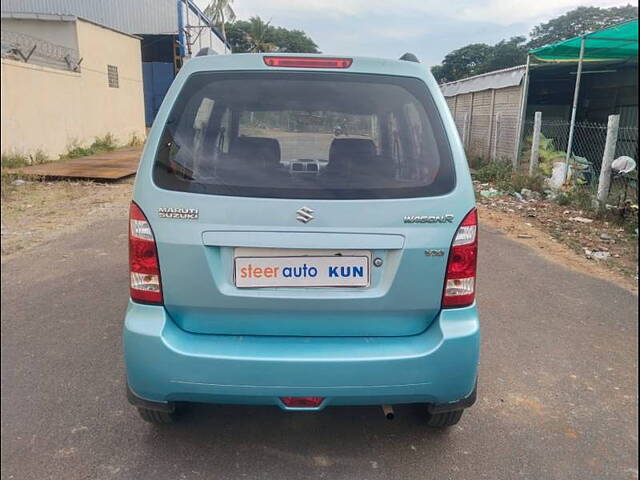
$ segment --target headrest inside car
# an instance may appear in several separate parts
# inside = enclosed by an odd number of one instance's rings
[[[371,139],[351,138],[337,138],[332,141],[329,154],[329,163],[328,167],[329,171],[348,169],[356,164],[366,163],[374,159],[376,152],[376,148],[374,143]]]
[[[233,156],[238,157],[244,160],[256,160],[257,163],[263,161],[265,166],[279,165],[281,152],[279,143],[277,139],[257,137],[239,137],[231,144],[230,152]]]

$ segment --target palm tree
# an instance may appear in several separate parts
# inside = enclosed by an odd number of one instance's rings
[[[249,20],[249,25],[246,31],[247,40],[251,47],[250,52],[254,53],[271,52],[277,51],[278,47],[273,43],[268,41],[267,38],[269,33],[271,20],[265,22],[259,17],[251,17]]]
[[[204,13],[211,18],[212,22],[219,27],[223,38],[224,38],[226,42],[225,22],[232,22],[236,20],[236,15],[231,5],[234,0],[212,0],[210,4],[205,8]]]

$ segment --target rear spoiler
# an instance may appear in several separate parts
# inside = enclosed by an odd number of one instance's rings
[[[413,53],[407,52],[400,57],[399,60],[408,61],[419,63],[421,63],[420,62],[417,57]]]

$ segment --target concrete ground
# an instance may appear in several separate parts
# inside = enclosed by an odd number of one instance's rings
[[[177,424],[160,428],[142,422],[125,400],[120,331],[127,293],[126,220],[104,220],[10,259],[2,265],[2,393],[2,479],[318,479],[638,479],[637,434],[637,297],[613,284],[564,269],[487,227],[482,227],[479,301],[484,329],[478,402],[454,428],[445,432],[428,431],[420,422],[420,410],[414,407],[397,408],[395,421],[386,421],[378,407],[332,408],[316,414],[287,413],[275,408],[228,406],[197,406]]]

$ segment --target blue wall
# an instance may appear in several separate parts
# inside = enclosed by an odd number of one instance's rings
[[[147,126],[151,126],[166,93],[174,77],[174,68],[173,63],[157,62],[143,62],[143,79],[145,112],[145,122]]]

